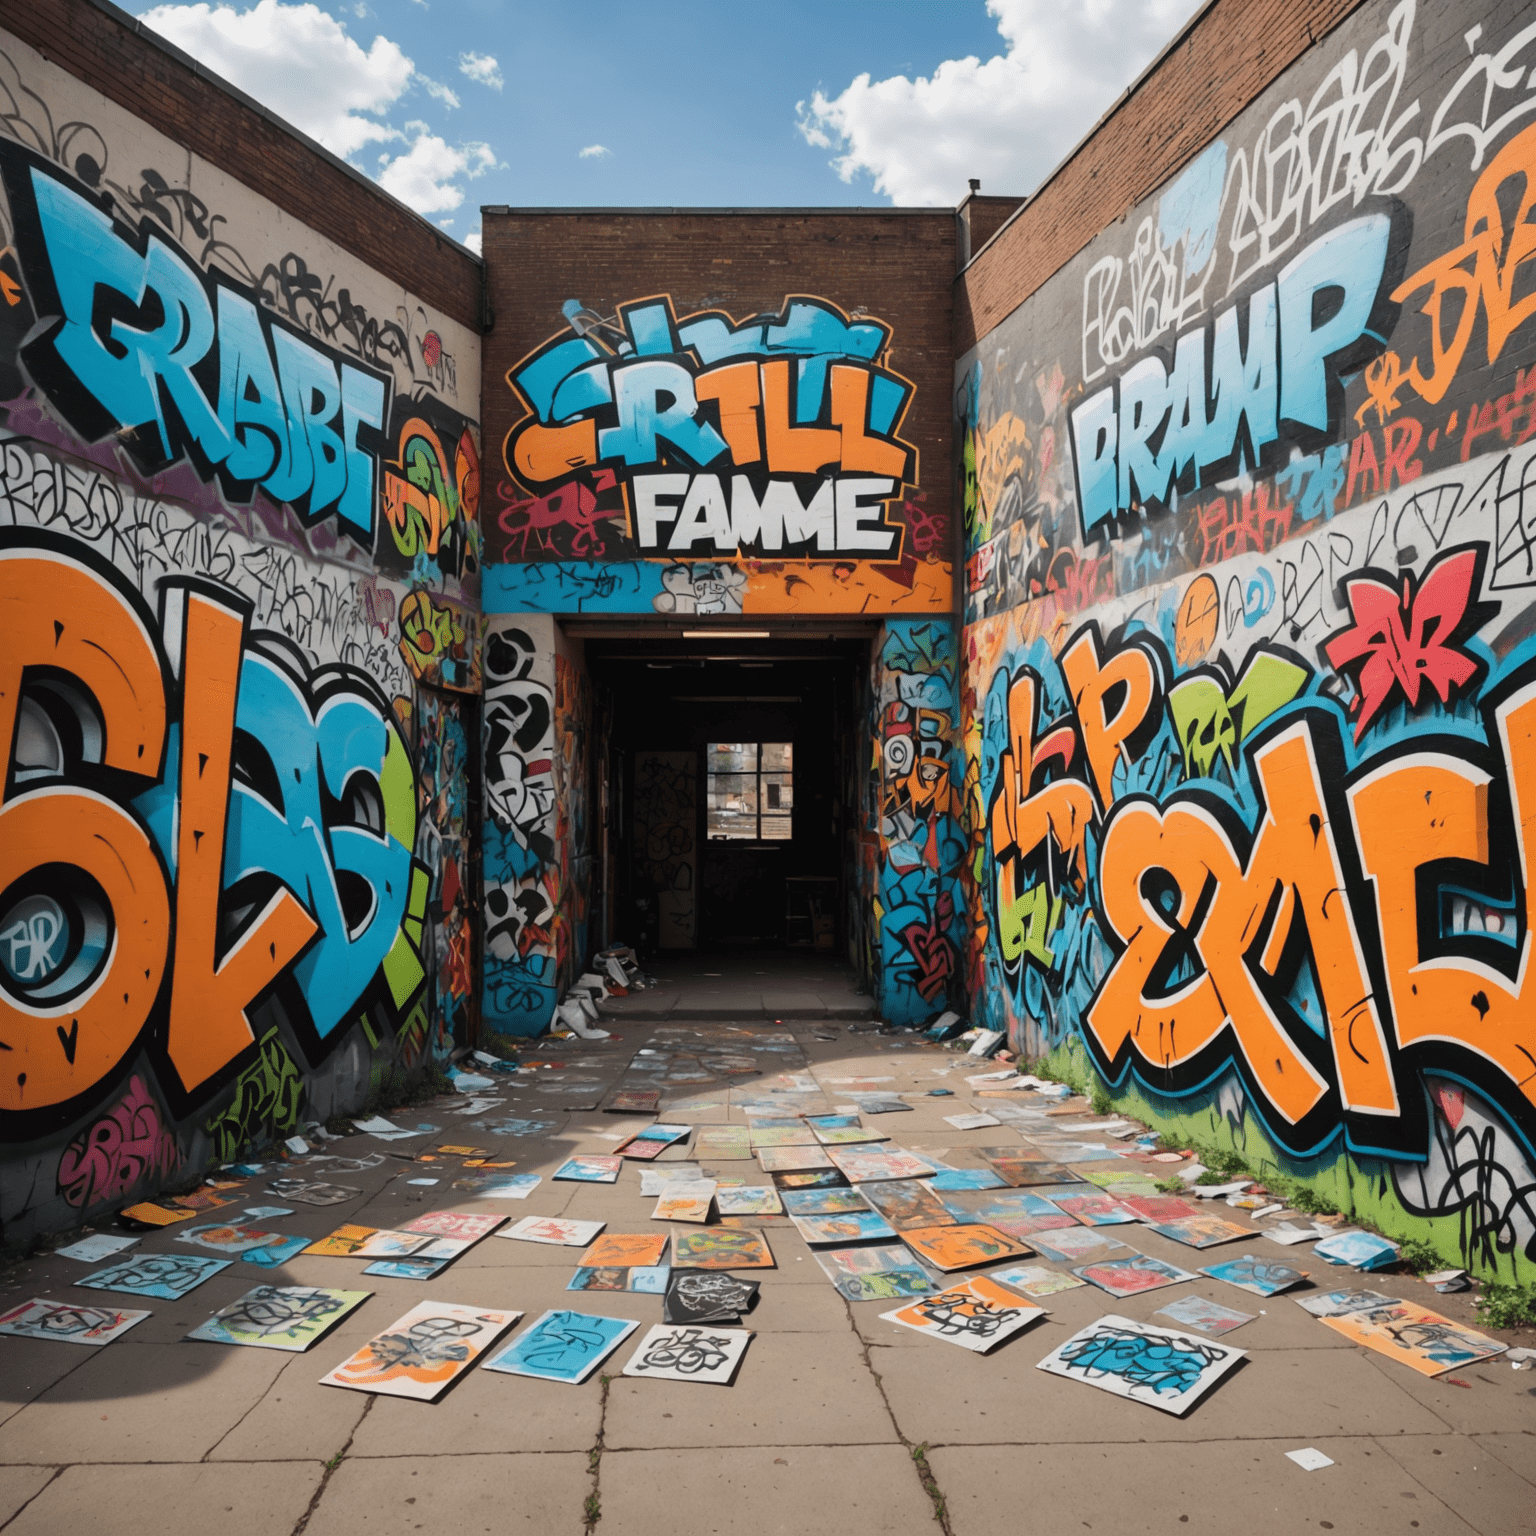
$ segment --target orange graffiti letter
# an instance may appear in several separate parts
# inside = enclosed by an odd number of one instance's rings
[[[1096,631],[1087,629],[1067,648],[1060,661],[1079,719],[1082,738],[1101,809],[1107,812],[1113,801],[1112,772],[1128,742],[1150,716],[1161,695],[1161,669],[1151,652],[1136,643],[1127,644],[1105,662],[1100,657]]]

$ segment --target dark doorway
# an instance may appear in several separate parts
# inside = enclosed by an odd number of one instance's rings
[[[870,637],[737,639],[725,632],[708,639],[587,637],[585,655],[596,695],[610,792],[607,830],[614,936],[654,952],[792,949],[848,954],[846,907],[856,881],[860,758],[870,651]]]

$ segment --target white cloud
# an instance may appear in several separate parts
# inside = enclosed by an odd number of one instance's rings
[[[599,159],[611,156],[613,152],[608,148],[600,144],[592,144],[582,148],[579,152],[579,158],[590,159]]]
[[[494,56],[478,54],[472,51],[460,54],[459,64],[460,72],[472,80],[499,91],[503,88],[504,81],[498,61]]]
[[[460,99],[455,91],[447,85],[432,79],[417,71],[416,76],[431,97],[441,101],[450,109],[460,108]]]
[[[473,142],[453,146],[420,121],[397,127],[384,116],[414,82],[449,109],[461,105],[455,90],[419,72],[396,43],[380,35],[365,52],[340,23],[313,4],[260,0],[251,9],[237,13],[229,4],[167,4],[145,12],[142,19],[149,26],[338,155],[351,158],[369,144],[408,145],[402,152],[392,148],[378,155],[378,183],[422,215],[451,212],[462,204],[466,195],[455,179],[472,179],[497,164],[489,145]],[[480,60],[495,73],[495,59]]]
[[[453,183],[455,177],[473,178],[496,166],[495,156],[488,145],[474,142],[455,147],[430,131],[425,123],[409,123],[406,130],[415,136],[408,151],[393,158],[381,157],[381,169],[376,179],[384,189],[423,215],[451,211],[463,204],[465,192]]]
[[[482,229],[476,229],[466,235],[464,243],[471,251],[478,255],[482,253]]]
[[[371,142],[382,142],[398,135],[377,116],[398,100],[409,84],[415,67],[396,43],[377,35],[366,52],[334,18],[312,4],[285,5],[276,0],[259,0],[253,8],[237,13],[230,5],[161,5],[142,13],[144,23],[337,154],[348,157]]]
[[[838,151],[832,165],[845,183],[863,172],[896,204],[953,204],[966,194],[967,178],[980,177],[984,193],[1030,193],[1172,37],[1195,8],[1190,0],[987,0],[988,13],[996,17],[1007,51],[984,62],[972,57],[944,61],[928,77],[873,80],[866,72],[831,98],[818,89],[809,104],[800,103],[800,132],[812,146]]]

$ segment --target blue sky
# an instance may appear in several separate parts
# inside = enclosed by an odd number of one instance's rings
[[[273,0],[137,6],[147,23],[348,159],[459,238],[473,240],[480,205],[782,205],[955,203],[974,174],[988,191],[1028,192],[1177,29],[1194,0],[1075,0],[1070,15],[1059,0],[659,0],[644,6],[626,0],[353,0],[315,4]]]

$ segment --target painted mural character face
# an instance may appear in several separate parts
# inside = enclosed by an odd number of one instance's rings
[[[355,678],[336,669],[323,669],[308,688],[278,654],[252,649],[243,661],[236,715],[235,761],[226,849],[226,885],[262,873],[274,875],[290,888],[320,924],[320,935],[294,968],[316,1029],[322,1038],[336,1029],[397,938],[408,893],[416,821],[415,798],[407,750],[382,701]]]

